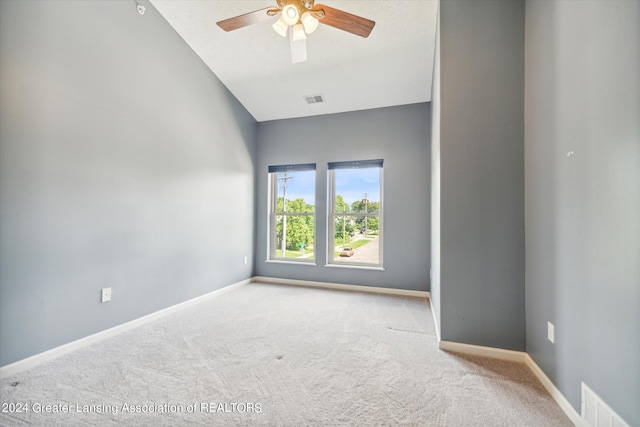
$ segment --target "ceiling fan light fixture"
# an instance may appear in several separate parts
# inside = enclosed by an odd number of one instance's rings
[[[310,12],[306,12],[302,14],[301,19],[302,25],[304,26],[304,30],[307,34],[311,34],[312,33],[317,29],[319,22]]]
[[[276,22],[272,24],[273,29],[280,35],[289,39],[292,63],[301,62],[307,60],[306,47],[307,34],[313,33],[321,23],[362,37],[367,38],[375,25],[374,21],[337,9],[324,5],[315,5],[315,0],[276,0],[277,7],[267,7],[220,21],[216,23],[221,29],[227,32],[237,30],[273,18],[280,14]]]
[[[283,37],[287,37],[288,26],[281,17],[272,25],[272,26],[275,32],[282,36]]]
[[[306,36],[305,31],[302,24],[297,24],[292,27],[292,37],[293,41],[297,41],[306,39]]]
[[[282,12],[281,17],[287,25],[294,25],[298,23],[300,16],[299,12],[296,6],[292,4],[287,4],[282,8]]]

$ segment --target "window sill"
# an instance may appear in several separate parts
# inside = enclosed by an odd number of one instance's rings
[[[360,269],[363,270],[382,271],[386,271],[385,267],[379,266],[370,266],[351,264],[326,264],[325,267],[334,268]]]
[[[265,260],[265,263],[283,264],[294,265],[312,266],[316,266],[318,265],[314,262],[316,261],[297,261],[277,260],[269,260]]]

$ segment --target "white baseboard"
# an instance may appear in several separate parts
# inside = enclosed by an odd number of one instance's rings
[[[354,291],[371,293],[388,294],[413,297],[425,298],[429,298],[430,295],[428,291],[422,291],[388,288],[368,286],[353,285],[301,280],[275,278],[259,276],[252,277],[252,282],[257,282],[298,286],[319,288],[332,289],[347,291]]]
[[[143,325],[159,319],[171,314],[207,300],[221,295],[251,282],[251,278],[236,283],[200,296],[141,317],[105,330],[35,355],[4,366],[0,367],[0,378],[4,378],[49,361],[78,349],[120,334],[129,330]]]
[[[530,369],[575,426],[582,427],[584,423],[581,417],[560,391],[526,352],[515,351],[496,348],[473,345],[439,340],[438,346],[441,350],[459,353],[488,357],[503,360],[513,361],[523,363]]]
[[[512,361],[523,363],[525,362],[526,353],[518,351],[508,350],[490,347],[480,346],[454,342],[446,341],[439,341],[438,345],[440,349],[445,351],[473,355],[482,356],[496,359]]]
[[[560,391],[546,375],[542,370],[529,355],[525,353],[525,363],[547,390],[565,413],[573,423],[576,426],[583,427],[585,424],[580,415],[573,407]]]

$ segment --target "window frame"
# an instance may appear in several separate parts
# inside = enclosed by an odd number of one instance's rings
[[[290,263],[305,265],[316,265],[317,253],[317,233],[316,198],[317,171],[315,162],[307,164],[297,164],[289,165],[269,166],[269,175],[268,179],[269,185],[269,196],[268,217],[267,262]],[[285,256],[276,256],[277,250],[277,219],[279,216],[290,217],[309,216],[313,218],[313,229],[314,251],[313,256],[309,258],[288,258]],[[278,186],[278,177],[280,173],[295,172],[303,172],[306,171],[313,171],[314,179],[313,212],[277,212]],[[282,197],[286,198],[286,194]]]
[[[376,160],[372,160],[341,162],[333,162],[328,164],[328,189],[327,193],[328,197],[327,210],[327,267],[361,268],[368,269],[384,270],[383,244],[384,226],[384,166],[382,158]],[[336,218],[343,217],[354,217],[353,216],[378,217],[378,263],[351,262],[349,261],[335,261],[334,257],[335,249],[335,224]],[[380,188],[378,212],[374,213],[354,212],[336,212],[336,194],[335,171],[341,169],[362,169],[364,168],[379,168],[379,182]]]

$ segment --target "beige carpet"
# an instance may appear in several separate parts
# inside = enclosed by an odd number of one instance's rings
[[[432,317],[426,300],[421,299],[253,283],[170,316],[93,345],[1,381],[1,402],[27,405],[29,412],[0,412],[0,424],[9,426],[29,424],[46,426],[131,425],[168,426],[189,425],[244,425],[323,426],[346,425],[379,426],[393,425],[446,426],[568,426],[572,424],[524,364],[450,354],[437,349]]]

